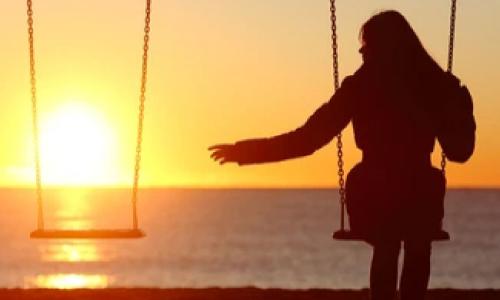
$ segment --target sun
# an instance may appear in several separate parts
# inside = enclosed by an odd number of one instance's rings
[[[40,152],[42,180],[44,184],[55,185],[100,185],[113,183],[115,177],[113,173],[116,168],[115,160],[116,156],[115,136],[111,127],[107,124],[105,119],[97,111],[82,103],[69,103],[60,107],[49,115],[40,125]]]

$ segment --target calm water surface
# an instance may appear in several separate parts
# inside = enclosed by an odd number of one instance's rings
[[[335,190],[188,190],[155,189],[141,191],[139,209],[141,227],[146,231],[148,237],[137,240],[29,240],[29,233],[36,225],[36,211],[34,193],[28,190],[0,190],[0,274],[0,287],[15,287],[98,288],[121,286],[167,287],[248,286],[292,288],[367,288],[371,248],[363,243],[334,241],[330,238],[332,230],[338,227],[338,198]],[[452,234],[452,241],[434,243],[431,287],[500,288],[500,190],[451,190],[447,194],[445,227]],[[61,228],[128,227],[131,222],[129,190],[50,190],[45,193],[46,227]]]

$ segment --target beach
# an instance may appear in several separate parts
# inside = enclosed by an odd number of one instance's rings
[[[273,289],[262,289],[250,288],[217,288],[195,289],[167,289],[129,288],[103,289],[89,290],[91,289],[68,290],[36,289],[6,289],[0,290],[0,299],[5,300],[67,300],[74,299],[99,300],[103,299],[110,300],[120,300],[124,299],[135,300],[154,300],[158,299],[181,300],[231,300],[235,299],[242,300],[267,299],[280,300],[306,300],[313,299],[317,300],[326,299],[333,300],[337,299],[342,300],[355,300],[368,299],[368,290],[337,290],[319,289],[297,290]],[[496,300],[500,299],[500,289],[470,290],[444,289],[434,289],[429,291],[427,300]]]

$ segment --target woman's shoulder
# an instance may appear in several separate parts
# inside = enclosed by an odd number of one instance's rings
[[[351,75],[346,77],[347,81],[352,85],[357,85],[358,87],[362,87],[367,85],[372,84],[380,80],[383,75],[379,67],[373,64],[364,63]]]
[[[360,88],[367,80],[367,71],[365,67],[362,66],[356,70],[353,74],[349,75],[348,75],[342,80],[341,87],[343,89],[355,90]]]

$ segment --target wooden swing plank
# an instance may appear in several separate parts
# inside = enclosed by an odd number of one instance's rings
[[[35,239],[133,239],[145,237],[145,233],[139,229],[102,229],[80,230],[72,230],[50,229],[45,229],[43,230],[36,230],[30,233],[30,238]]]

